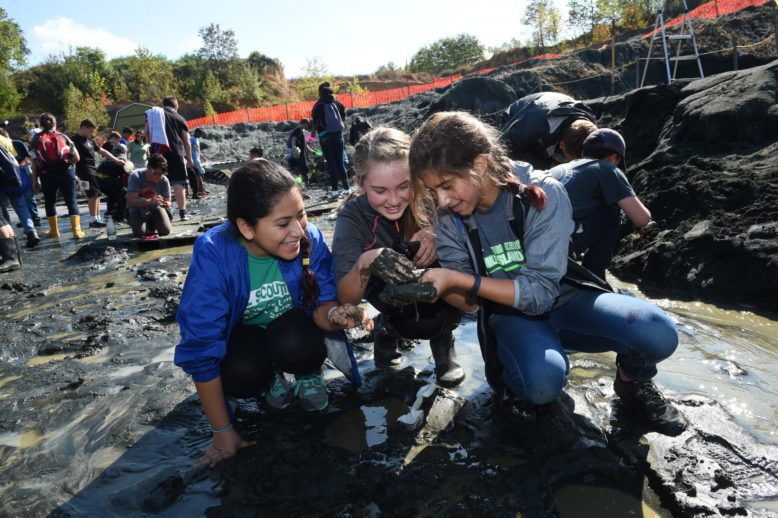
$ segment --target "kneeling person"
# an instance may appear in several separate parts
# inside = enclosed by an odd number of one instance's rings
[[[128,181],[127,194],[127,201],[129,216],[129,222],[134,236],[139,237],[156,233],[162,236],[170,235],[172,227],[171,221],[172,215],[170,211],[171,189],[170,184],[166,176],[167,170],[167,161],[161,154],[154,154],[149,160],[146,168],[137,170],[130,174]]]

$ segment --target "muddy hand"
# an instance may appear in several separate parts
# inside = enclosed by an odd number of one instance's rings
[[[357,327],[361,327],[369,331],[373,328],[373,321],[369,316],[366,311],[358,306],[347,303],[334,308],[330,315],[330,323],[347,329]]]
[[[371,275],[376,276],[382,280],[389,286],[393,286],[406,283],[415,280],[414,269],[414,265],[409,259],[389,248],[384,248],[380,254],[374,259],[370,266]]]
[[[425,303],[431,303],[436,301],[438,297],[437,291],[432,283],[415,283],[413,284],[407,284],[396,286],[390,286],[385,289],[379,294],[379,298],[384,302],[393,306],[402,306],[420,302]]]

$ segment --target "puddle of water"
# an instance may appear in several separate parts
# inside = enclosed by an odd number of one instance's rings
[[[117,369],[109,373],[108,376],[110,378],[123,378],[142,371],[146,367],[142,365],[140,366],[128,366]]]
[[[332,446],[355,452],[363,451],[388,440],[392,427],[397,423],[397,418],[408,412],[408,406],[400,399],[386,399],[357,408],[352,408],[345,411],[343,415],[330,424],[325,431],[325,440]]]
[[[151,360],[151,363],[170,362],[174,361],[175,346],[168,348],[156,356]]]
[[[30,428],[22,432],[7,432],[0,435],[0,445],[8,446],[21,449],[33,448],[39,445],[48,438],[48,434],[43,434],[37,429]]]
[[[133,257],[127,260],[128,265],[132,266],[172,256],[190,254],[194,246],[190,245],[176,247],[166,248],[149,251]]]
[[[22,376],[9,376],[1,378],[0,379],[0,388],[4,387],[6,385],[22,378]]]
[[[43,365],[49,363],[64,360],[72,355],[65,353],[60,354],[51,355],[43,356],[36,356],[32,358],[25,362],[25,365],[31,367]]]

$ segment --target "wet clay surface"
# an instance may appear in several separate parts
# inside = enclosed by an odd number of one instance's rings
[[[691,423],[689,430],[675,439],[643,431],[612,401],[613,355],[574,355],[565,396],[533,427],[518,429],[493,408],[491,390],[486,386],[473,321],[465,321],[456,332],[458,356],[469,377],[455,391],[437,388],[427,342],[405,343],[404,363],[392,371],[373,368],[371,335],[353,336],[365,385],[357,392],[332,368],[325,372],[332,403],[323,414],[307,414],[296,408],[272,412],[255,400],[240,400],[236,428],[257,444],[213,469],[195,469],[195,461],[210,442],[209,428],[187,376],[171,363],[179,334],[174,318],[192,247],[142,251],[120,248],[106,242],[78,243],[66,239],[26,254],[24,270],[1,278],[0,303],[5,319],[0,338],[0,514],[11,516],[130,516],[134,515],[287,516],[434,516],[579,516],[582,509],[592,516],[772,515],[778,495],[775,392],[777,323],[753,315],[659,300],[677,321],[682,345],[657,378]],[[223,189],[214,185],[212,199],[192,209],[213,217],[223,210]],[[331,237],[333,222],[325,216],[316,222]]]

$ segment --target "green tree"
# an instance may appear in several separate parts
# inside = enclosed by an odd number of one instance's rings
[[[26,63],[26,57],[29,53],[23,33],[19,25],[7,17],[7,12],[0,7],[0,113],[3,117],[14,115],[21,97],[11,76],[12,72]]]
[[[210,69],[206,73],[202,88],[202,97],[204,101],[208,101],[211,103],[224,103],[229,100],[229,96],[222,86],[219,80]]]
[[[533,35],[533,39],[540,53],[545,53],[547,46],[555,43],[558,38],[560,29],[561,17],[559,11],[555,6],[552,0],[531,0],[524,13],[522,20],[523,23],[532,27]]]
[[[21,95],[17,90],[15,85],[10,75],[3,73],[0,76],[0,117],[6,118],[16,115],[16,110],[21,99]]]
[[[379,76],[393,76],[401,72],[402,68],[397,66],[393,61],[387,63],[378,67],[374,73],[374,75]]]
[[[204,61],[196,54],[186,54],[172,64],[172,71],[175,78],[175,91],[185,99],[194,100],[202,100],[202,86],[206,75],[207,67]]]
[[[298,80],[297,84],[298,90],[303,98],[307,100],[317,99],[318,95],[318,86],[323,82],[329,82],[334,85],[335,83],[335,77],[330,73],[326,64],[318,56],[311,59],[306,59],[306,65],[303,69],[303,76]],[[333,86],[334,91],[338,89]]]
[[[350,82],[346,84],[346,91],[350,93],[363,93],[368,92],[368,89],[361,85],[358,77],[354,76]]]
[[[90,118],[94,120],[99,128],[109,125],[109,117],[106,108],[99,100],[85,94],[72,84],[69,84],[64,91],[63,100],[64,127],[66,131],[74,132],[78,130],[80,121],[86,118]]]
[[[474,64],[483,59],[485,48],[474,35],[460,34],[454,37],[443,38],[429,45],[418,50],[411,59],[408,67],[411,72],[418,72],[439,73],[445,71],[452,71],[458,68]]]
[[[284,73],[283,66],[279,60],[267,56],[257,51],[252,51],[247,58],[247,64],[262,76],[274,76],[280,78],[284,78]]]
[[[263,97],[262,89],[263,81],[258,71],[247,63],[243,67],[243,71],[240,75],[240,81],[236,90],[237,96],[240,100],[252,106],[259,105]]]
[[[133,99],[140,101],[147,101],[158,102],[164,97],[175,93],[175,81],[172,67],[169,61],[163,57],[152,55],[149,50],[141,46],[135,50],[135,54],[127,60],[127,83]]]
[[[224,88],[236,87],[240,81],[240,74],[243,69],[237,50],[237,41],[234,31],[229,29],[222,30],[219,24],[211,24],[206,27],[202,27],[198,33],[203,43],[196,53],[203,61],[208,69],[214,73]]]
[[[591,33],[597,24],[601,23],[602,17],[598,8],[598,0],[568,0],[568,16],[567,23],[574,34],[588,34],[589,36],[584,38],[587,42],[591,41]]]
[[[7,17],[7,12],[2,8],[0,8],[0,71],[6,72],[14,70],[25,65],[26,57],[29,53],[23,33],[19,25]]]
[[[238,58],[237,45],[237,39],[234,31],[230,29],[222,30],[219,24],[209,24],[209,26],[200,28],[198,33],[203,43],[197,53],[203,60],[212,62],[227,61]]]

